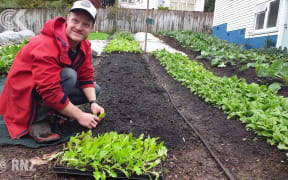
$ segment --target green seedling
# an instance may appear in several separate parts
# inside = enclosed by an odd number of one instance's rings
[[[107,113],[100,113],[99,115],[95,113],[93,114],[98,117],[100,119],[104,118],[106,114]]]
[[[143,133],[137,138],[132,135],[132,133],[126,134],[119,134],[116,132],[111,132],[93,137],[92,132],[90,129],[90,131],[79,133],[71,137],[65,148],[54,157],[57,159],[56,164],[58,165],[70,167],[78,169],[85,172],[87,168],[93,168],[93,175],[96,180],[104,180],[108,176],[116,178],[120,172],[128,178],[133,174],[140,175],[146,174],[149,175],[154,175],[157,180],[160,175],[160,171],[154,168],[164,160],[167,155],[167,149],[164,145],[164,142],[157,143],[159,138],[153,138],[149,136],[145,139]]]

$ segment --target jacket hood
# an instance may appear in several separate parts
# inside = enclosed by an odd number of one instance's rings
[[[40,32],[42,35],[46,35],[51,37],[55,39],[57,39],[57,43],[62,52],[66,54],[64,55],[65,57],[67,53],[68,54],[69,47],[69,43],[66,34],[66,19],[62,17],[56,17],[46,22],[43,28]],[[90,43],[87,39],[81,42],[80,50],[81,49],[86,54],[88,51],[86,47],[88,46],[90,50]]]
[[[62,17],[58,17],[54,18],[50,20],[48,20],[45,24],[43,28],[40,32],[40,33],[44,35],[52,36],[52,37],[56,35],[56,34],[59,35],[61,31],[65,30],[66,24],[66,19],[65,19]]]

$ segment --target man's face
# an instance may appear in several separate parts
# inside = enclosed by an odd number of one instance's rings
[[[70,12],[67,17],[67,22],[66,33],[70,42],[73,43],[77,43],[77,44],[88,37],[89,33],[92,32],[93,28],[93,24],[92,19],[87,16],[86,14],[79,12]]]

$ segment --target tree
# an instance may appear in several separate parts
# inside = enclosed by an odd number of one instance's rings
[[[115,0],[102,0],[102,7],[105,8],[114,6],[115,2]]]
[[[98,9],[98,8],[102,8],[102,4],[101,0],[90,0],[91,3]]]
[[[215,0],[205,0],[205,4],[204,9],[205,12],[214,12],[215,2]]]
[[[13,1],[16,5],[20,7],[28,8],[43,7],[41,6],[45,3],[44,2],[43,0],[13,0]]]

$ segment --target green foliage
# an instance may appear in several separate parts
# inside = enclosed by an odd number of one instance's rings
[[[184,47],[192,50],[193,51],[200,51],[201,55],[196,58],[199,59],[207,59],[211,61],[212,66],[224,68],[229,64],[232,65],[236,65],[235,61],[238,61],[243,64],[242,71],[244,68],[251,67],[255,68],[257,75],[261,77],[279,77],[288,83],[288,56],[287,49],[283,50],[274,48],[254,50],[243,50],[241,46],[231,44],[217,38],[217,37],[199,32],[187,31],[179,30],[181,31],[165,31],[159,32],[159,34],[173,38],[179,42]]]
[[[130,41],[125,39],[114,39],[112,40],[111,40],[109,44],[108,44],[104,50],[105,53],[120,52],[128,52],[137,53],[141,53],[142,51],[139,46],[137,41],[133,40],[134,41]]]
[[[158,6],[158,10],[169,10],[169,8],[168,7]]]
[[[119,32],[114,33],[113,38],[114,39],[125,39],[131,41],[135,40],[134,39],[134,37],[128,32],[119,31]]]
[[[215,5],[215,1],[217,0],[205,0],[204,8],[204,12],[214,12]]]
[[[194,93],[202,97],[205,101],[205,102],[213,104],[224,111],[228,116],[228,118],[235,117],[240,119],[244,123],[246,123],[246,128],[254,130],[256,134],[267,137],[267,142],[273,145],[277,144],[278,149],[288,151],[288,98],[284,98],[281,96],[277,96],[275,91],[267,89],[265,85],[259,85],[254,83],[248,84],[243,80],[239,80],[236,76],[228,78],[215,76],[213,73],[207,70],[201,65],[178,53],[174,54],[170,53],[165,50],[160,51],[154,51],[153,54],[161,63],[166,69],[169,74],[176,80],[180,82]],[[279,88],[277,85],[273,85],[272,89]]]
[[[273,82],[275,83],[270,84],[268,88],[269,89],[274,91],[277,92],[281,89],[282,84],[278,82]]]
[[[15,45],[5,46],[0,49],[0,75],[7,75],[10,68],[14,59],[16,56],[18,52],[27,42],[27,40],[25,40],[19,45]]]
[[[126,32],[116,32],[113,36],[113,38],[106,47],[105,46],[104,52],[108,53],[115,52],[126,52],[137,53],[141,53],[142,51],[139,46],[137,41],[135,41],[133,36],[130,33]]]
[[[100,113],[99,115],[95,114],[94,115],[98,117],[100,119],[104,118],[106,115],[106,113]]]
[[[274,43],[275,44],[273,40],[268,36],[265,40],[265,48],[269,48],[274,47]]]
[[[276,58],[284,59],[284,58],[288,59],[288,52],[287,48],[282,49],[282,48],[271,47],[269,48],[264,48],[252,49],[249,51],[253,51],[260,54],[264,54],[267,58],[267,59],[272,60]]]
[[[71,7],[73,3],[76,0],[11,0],[13,1],[6,0],[2,0],[1,3],[0,7],[19,8],[60,8],[65,9]]]
[[[18,6],[16,7],[30,8],[43,7],[43,4],[45,4],[45,0],[11,0]]]
[[[110,34],[99,32],[93,32],[89,34],[88,39],[89,40],[108,40],[108,39],[110,35]]]
[[[10,8],[17,7],[17,5],[15,4],[16,3],[10,0],[0,0],[0,7],[3,8]]]
[[[143,133],[137,138],[133,137],[131,132],[129,135],[123,134],[119,134],[116,132],[105,133],[104,135],[99,135],[96,137],[92,137],[92,131],[87,131],[70,138],[66,148],[61,152],[56,155],[57,161],[55,162],[68,167],[76,168],[84,171],[88,168],[93,168],[94,172],[93,175],[96,180],[104,180],[107,176],[116,177],[118,172],[123,173],[128,178],[133,174],[141,175],[145,173],[146,174],[154,175],[158,178],[161,173],[153,169],[160,164],[163,159],[164,161],[167,154],[167,149],[164,145],[164,141],[157,145],[158,138],[152,138],[149,136],[145,140]]]

